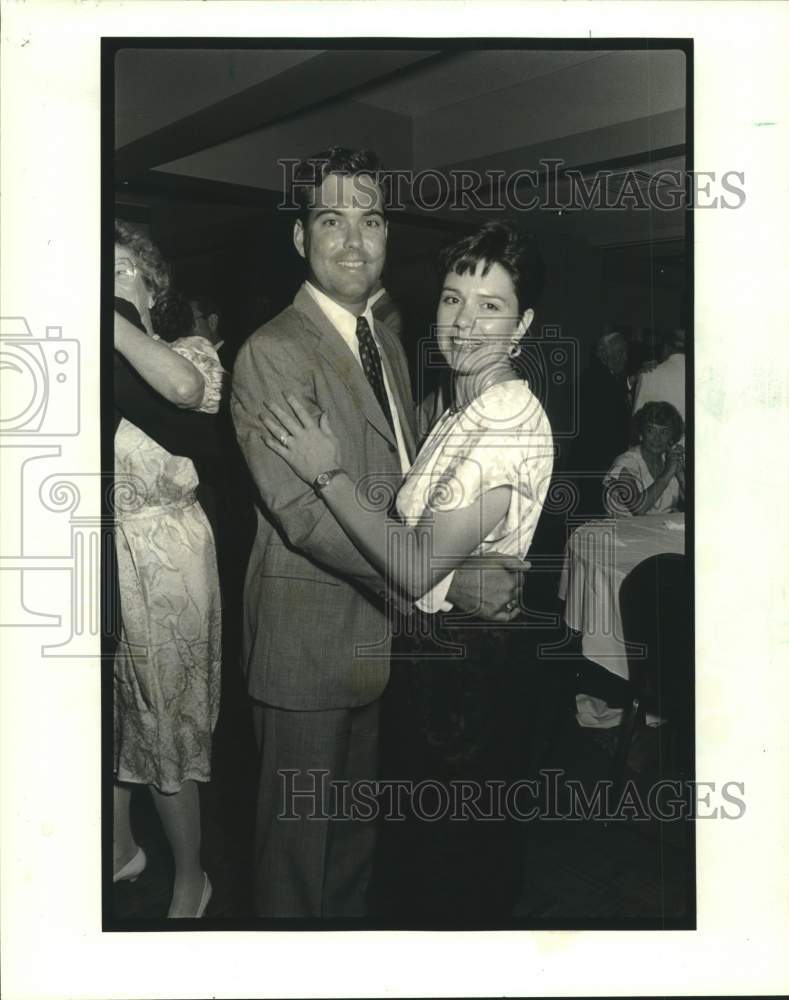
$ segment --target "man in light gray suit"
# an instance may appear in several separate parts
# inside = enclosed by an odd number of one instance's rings
[[[387,228],[375,154],[334,148],[299,165],[293,189],[301,209],[292,234],[297,252],[306,260],[307,276],[292,305],[255,332],[240,350],[233,373],[232,412],[238,438],[263,502],[245,584],[243,654],[261,758],[256,831],[255,905],[258,915],[278,917],[360,917],[366,914],[365,896],[374,845],[373,822],[330,819],[335,802],[319,793],[333,782],[374,781],[377,772],[379,699],[388,681],[391,626],[386,607],[401,599],[390,593],[385,580],[352,545],[318,495],[334,472],[328,468],[309,489],[264,442],[260,415],[266,402],[281,402],[287,392],[330,414],[333,427],[343,443],[343,463],[355,480],[365,477],[370,494],[394,495],[417,450],[416,425],[406,358],[395,331],[373,313],[386,253]],[[483,593],[479,569],[461,568],[430,595],[425,610],[437,610],[449,602],[499,621],[512,619],[520,581],[510,559],[485,577]]]

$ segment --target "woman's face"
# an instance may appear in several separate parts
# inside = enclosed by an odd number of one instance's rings
[[[151,296],[145,284],[142,272],[138,265],[136,256],[129,248],[115,244],[115,276],[114,287],[116,296],[136,304],[139,308],[143,306],[150,306]]]
[[[644,427],[642,437],[642,447],[651,453],[658,454],[662,454],[669,448],[672,443],[672,432],[670,427],[652,422],[647,422]]]
[[[468,271],[461,275],[451,270],[445,277],[437,311],[438,344],[449,364],[458,375],[479,372],[507,362],[510,350],[519,342],[533,320],[533,309],[520,314],[516,292],[510,275],[500,264],[494,263],[483,277],[484,263],[479,261],[473,273]]]

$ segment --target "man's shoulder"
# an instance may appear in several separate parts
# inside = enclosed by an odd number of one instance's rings
[[[285,337],[292,337],[294,329],[304,328],[304,317],[292,302],[276,315],[257,328],[249,337],[246,343],[264,343],[275,342]]]
[[[657,375],[671,372],[680,367],[684,368],[685,358],[684,354],[678,353],[674,353],[652,369],[647,374]]]
[[[238,353],[237,361],[259,353],[269,354],[280,349],[286,349],[290,354],[300,342],[300,333],[306,329],[306,319],[294,304],[290,304],[275,316],[257,328],[243,343]]]
[[[639,380],[641,388],[658,385],[667,377],[669,376],[674,369],[674,365],[669,363],[670,359],[668,359],[643,372],[639,376]]]
[[[684,371],[685,365],[685,353],[678,352],[669,356],[664,363],[664,365],[671,369],[677,369],[682,368]]]

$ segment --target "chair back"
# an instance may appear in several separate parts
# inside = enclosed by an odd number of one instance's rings
[[[693,690],[692,680],[690,587],[687,561],[683,555],[665,553],[646,559],[629,573],[620,587],[620,606],[624,637],[627,649],[630,680],[636,694],[646,708],[681,724],[686,723],[692,718]]]

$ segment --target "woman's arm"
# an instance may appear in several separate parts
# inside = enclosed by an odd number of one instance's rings
[[[679,488],[679,501],[684,503],[685,497],[685,455],[684,448],[676,444],[672,450],[676,456],[675,474]]]
[[[418,599],[471,553],[505,515],[510,501],[511,489],[507,486],[499,486],[484,493],[470,506],[450,511],[434,512],[424,517],[417,526],[407,526],[389,518],[379,506],[364,502],[355,481],[343,469],[318,491],[333,515],[354,544],[386,577],[390,584]],[[319,424],[296,399],[288,398],[292,413],[273,403],[261,418],[269,433],[264,439],[265,444],[283,458],[305,482],[312,484],[320,473],[340,466],[339,446],[324,413]]]
[[[469,507],[443,512],[434,512],[422,518],[417,526],[408,526],[389,518],[384,510],[368,510],[359,496],[357,485],[345,471],[333,478],[319,493],[335,518],[355,545],[385,576],[390,584],[417,599],[433,588],[440,580],[466,559],[505,515],[510,501],[511,489],[507,486],[499,486],[483,494]]]
[[[684,498],[684,478],[680,478],[681,474],[680,469],[683,451],[679,446],[674,446],[666,453],[664,467],[662,471],[648,487],[644,487],[642,479],[632,464],[623,461],[628,456],[621,456],[608,473],[604,481],[606,489],[604,500],[606,509],[610,514],[617,515],[628,513],[635,516],[648,513],[657,503],[673,479],[678,478],[680,496]]]
[[[114,332],[115,348],[153,389],[170,402],[183,409],[195,409],[202,403],[205,387],[204,377],[192,363],[175,352],[166,344],[151,338],[116,311],[114,315]]]
[[[610,487],[614,509],[618,503],[622,505],[635,516],[647,513],[654,507],[671,481],[673,473],[667,475],[665,471],[649,486],[643,489],[638,481],[631,473],[623,471],[618,478]],[[621,487],[617,491],[617,483]]]
[[[167,401],[147,383],[116,350],[114,354],[114,377],[113,400],[117,414],[130,421],[172,454],[188,457],[195,461],[203,461],[201,468],[205,468],[207,462],[216,460],[222,453],[215,417],[202,412],[180,409]]]

